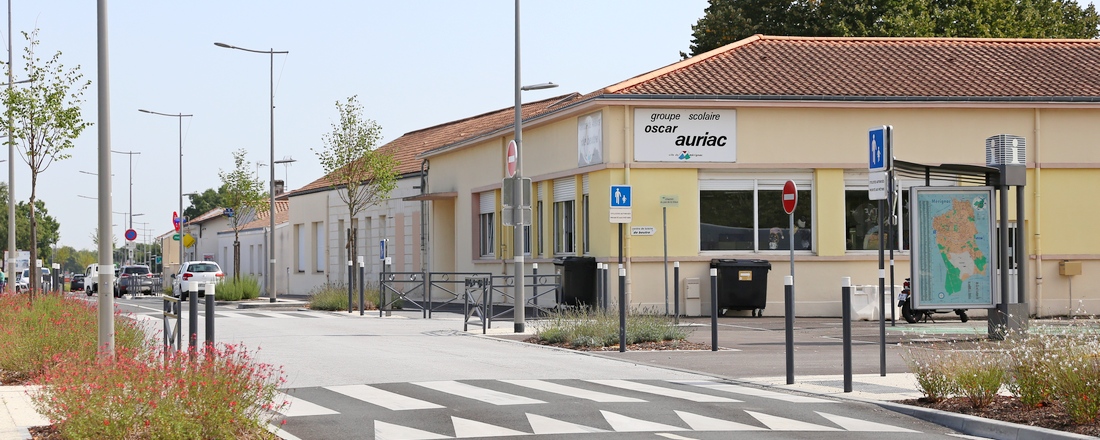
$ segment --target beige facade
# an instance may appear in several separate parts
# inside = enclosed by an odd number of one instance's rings
[[[610,184],[631,184],[634,195],[632,226],[656,227],[655,235],[625,235],[623,245],[630,305],[662,309],[665,304],[661,195],[678,195],[679,206],[667,209],[668,259],[681,262],[681,292],[690,280],[699,282],[700,303],[683,302],[681,310],[709,310],[709,272],[711,259],[762,259],[772,262],[765,315],[782,315],[783,277],[789,273],[789,252],[758,246],[750,250],[704,249],[701,222],[701,192],[718,182],[753,183],[759,187],[792,179],[812,195],[798,204],[810,208],[804,229],[811,231],[808,250],[795,250],[796,314],[804,316],[840,316],[840,277],[850,277],[855,285],[877,285],[878,253],[863,248],[868,237],[852,237],[845,200],[866,191],[868,128],[881,125],[894,126],[894,155],[900,160],[925,164],[985,165],[985,139],[996,134],[1014,134],[1027,138],[1027,185],[1025,189],[1028,302],[1032,313],[1044,316],[1064,314],[1078,308],[1092,312],[1100,309],[1100,234],[1088,233],[1090,219],[1100,218],[1100,207],[1089,201],[1091,192],[1100,186],[1100,149],[1096,144],[1100,105],[955,102],[898,103],[721,101],[596,99],[525,123],[522,152],[524,175],[532,178],[536,188],[531,262],[546,266],[561,255],[591,255],[601,262],[616,263],[618,255],[618,226],[609,222]],[[455,199],[430,201],[434,270],[511,273],[511,228],[499,224],[499,191],[510,132],[438,148],[422,156],[431,161],[429,180],[433,192],[456,192]],[[652,109],[731,110],[736,113],[735,162],[701,163],[637,161],[635,112]],[[602,164],[578,166],[578,128],[585,116],[600,113]],[[573,187],[573,248],[556,246],[564,235],[552,207],[563,198],[554,186],[571,183]],[[480,252],[479,202],[488,191],[497,197],[492,255]],[[895,252],[896,285],[909,275],[909,251]],[[1059,262],[1066,260],[1082,263],[1081,275],[1059,275]],[[1014,189],[1010,194],[1009,221],[1017,224]],[[911,178],[904,186],[924,184]],[[735,248],[746,244],[713,244]]]

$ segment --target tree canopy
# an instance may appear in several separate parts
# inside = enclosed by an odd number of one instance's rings
[[[49,214],[44,201],[35,200],[36,209],[34,213],[38,227],[37,248],[37,257],[48,262],[52,252],[52,246],[60,240],[59,223]],[[29,205],[24,200],[16,203],[16,245],[19,250],[30,250],[31,237],[30,232],[30,212]],[[8,215],[0,215],[0,243],[7,243],[8,231]],[[7,206],[9,194],[6,182],[0,182],[0,206]]]
[[[1072,38],[1091,39],[1100,35],[1100,19],[1094,6],[1083,7],[1073,0],[849,0],[829,1],[807,0],[710,0],[702,18],[694,25],[689,54],[681,53],[682,57],[694,56],[757,34],[793,36],[850,37],[962,37],[985,38]]]
[[[194,219],[214,208],[225,207],[225,201],[227,190],[226,186],[222,185],[217,190],[213,189],[208,189],[198,194],[189,196],[190,204],[182,213],[184,218],[189,219]]]

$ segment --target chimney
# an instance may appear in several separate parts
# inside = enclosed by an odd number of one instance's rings
[[[285,189],[285,182],[282,180],[274,180],[274,188],[275,196],[278,196],[284,193]]]

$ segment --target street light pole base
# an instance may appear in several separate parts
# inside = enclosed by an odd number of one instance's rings
[[[514,333],[524,333],[525,331],[525,324],[523,323],[515,323],[514,326]]]

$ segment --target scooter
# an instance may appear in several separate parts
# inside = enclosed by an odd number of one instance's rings
[[[910,295],[911,297],[910,278],[906,278],[904,282],[902,291],[898,298],[898,305],[901,309],[901,313],[906,322],[912,324],[919,322],[926,322],[929,320],[936,322],[932,318],[932,314],[937,313],[948,313],[953,312],[960,317],[961,322],[968,322],[968,317],[965,309],[941,310],[924,309],[918,310],[911,309]]]

